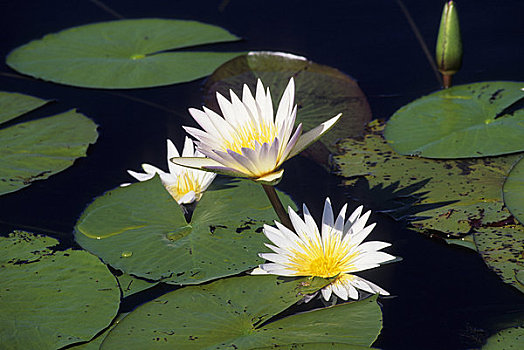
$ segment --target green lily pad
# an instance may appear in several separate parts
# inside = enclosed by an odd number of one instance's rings
[[[385,137],[396,152],[405,155],[416,155],[429,158],[463,158],[491,156],[524,151],[524,109],[520,108],[514,111],[508,111],[509,108],[524,97],[524,82],[483,82],[457,86],[436,92],[416,100],[398,110],[388,122],[385,132]]]
[[[128,274],[123,273],[123,274],[116,276],[122,293],[122,297],[127,297],[134,294],[155,286],[160,282],[153,282],[138,278]]]
[[[328,342],[320,343],[295,343],[288,345],[277,346],[279,350],[288,350],[299,349],[312,350],[335,349],[354,350],[375,349],[368,346],[360,346],[340,343]],[[266,350],[275,349],[275,346],[268,346],[266,347],[258,347],[252,350]]]
[[[503,188],[503,192],[504,202],[509,210],[513,215],[520,223],[524,224],[524,157],[512,168],[504,184]]]
[[[154,179],[115,189],[98,198],[84,211],[75,228],[75,238],[81,246],[98,256],[106,263],[128,274],[152,280],[176,284],[194,284],[238,273],[254,267],[264,261],[256,255],[264,249],[265,237],[262,232],[263,223],[270,223],[277,218],[270,203],[261,187],[250,180],[235,181],[231,187],[219,188],[214,184],[205,193],[195,209],[190,223],[186,223],[181,208],[165,189],[157,177]],[[279,194],[285,207],[294,205],[288,196]]]
[[[518,279],[518,272],[524,270],[524,226],[520,225],[509,225],[501,227],[484,227],[477,229],[474,233],[474,239],[478,250],[487,265],[499,275],[504,282],[512,285],[524,293],[524,285]]]
[[[518,326],[505,329],[488,338],[487,342],[482,348],[482,350],[516,350],[524,348],[524,326]]]
[[[339,144],[344,154],[333,158],[340,174],[346,177],[365,177],[371,186],[398,184],[400,188],[412,186],[423,181],[428,182],[415,193],[422,193],[420,201],[412,208],[419,213],[413,216],[417,220],[413,224],[418,230],[426,232],[442,232],[446,238],[460,238],[473,228],[505,220],[511,215],[504,207],[501,189],[507,174],[513,165],[523,155],[519,154],[497,157],[457,160],[436,160],[398,155],[381,136],[383,125],[374,121],[371,132],[363,140],[347,139]],[[423,212],[417,211],[417,206],[423,208]]]
[[[49,248],[59,243],[55,239],[20,231],[16,231],[8,236],[0,238],[0,276],[2,283],[0,289],[0,308],[2,312],[0,323],[0,338],[4,349],[56,349],[71,344],[91,339],[100,331],[109,325],[118,312],[120,300],[120,291],[115,278],[98,258],[85,251],[74,250],[54,251]]]
[[[233,90],[238,96],[242,96],[242,87],[246,83],[254,94],[258,77],[264,85],[270,88],[275,112],[281,96],[291,77],[295,78],[295,102],[298,106],[296,123],[302,123],[304,132],[309,130],[339,113],[343,114],[336,126],[320,139],[321,143],[316,143],[303,152],[320,163],[327,166],[329,153],[336,153],[335,143],[342,137],[354,137],[362,135],[365,126],[371,119],[371,112],[367,99],[355,80],[335,68],[315,63],[303,57],[277,52],[251,52],[246,55],[238,57],[226,63],[217,69],[207,80],[204,88],[205,92],[205,105],[216,111],[220,111],[216,98],[216,91],[229,98],[229,89]]]
[[[130,313],[122,313],[117,315],[117,316],[113,321],[111,325],[103,332],[98,334],[95,338],[86,343],[71,346],[67,349],[80,350],[99,350],[102,343],[105,338],[110,331],[119,323],[120,323],[123,318]]]
[[[7,92],[0,91],[0,124],[4,123],[26,113],[27,113],[44,105],[49,102],[45,100],[31,96],[17,93]]]
[[[515,272],[515,277],[518,282],[524,287],[524,269],[521,269]]]
[[[63,170],[72,165],[75,159],[86,155],[86,151],[89,145],[95,142],[98,136],[95,122],[74,110],[70,110],[61,114],[10,126],[0,130],[0,195],[16,191],[30,185],[33,181],[45,179]],[[46,101],[19,94],[0,93],[0,110],[2,114],[1,118],[5,122],[46,103]]]
[[[116,327],[112,330],[103,342],[101,349],[167,349],[178,348],[249,349],[258,347],[288,345],[295,343],[320,342],[331,342],[364,346],[369,346],[377,337],[381,328],[381,312],[375,297],[358,302],[341,304],[336,306],[303,313],[276,320],[271,319],[292,305],[304,296],[319,289],[330,281],[317,278],[286,279],[275,276],[245,276],[219,280],[207,285],[185,287],[164,295],[139,307],[131,313]]]
[[[191,81],[208,75],[223,63],[243,53],[227,52],[223,53],[198,51],[173,52],[170,50],[193,47],[204,44],[234,41],[240,39],[221,28],[194,21],[159,19],[129,19],[91,24],[67,29],[55,34],[50,34],[15,49],[7,56],[7,64],[19,72],[41,79],[68,85],[93,88],[137,88],[159,86]]]

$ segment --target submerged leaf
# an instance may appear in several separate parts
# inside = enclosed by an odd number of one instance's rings
[[[2,314],[0,321],[0,338],[4,349],[56,349],[71,344],[91,339],[97,333],[108,326],[118,311],[120,299],[120,292],[115,278],[98,258],[84,251],[69,249],[65,251],[53,251],[50,247],[59,243],[55,239],[20,231],[16,231],[8,236],[0,238],[0,276],[2,283],[0,290],[0,307]]]
[[[361,135],[367,122],[371,121],[371,112],[367,99],[355,80],[335,68],[318,64],[299,56],[277,52],[250,52],[249,54],[235,58],[218,68],[208,79],[205,86],[205,105],[216,111],[220,111],[216,99],[216,91],[228,98],[230,88],[238,96],[242,96],[242,89],[244,84],[248,85],[251,91],[255,91],[256,82],[259,77],[264,84],[269,87],[273,101],[274,111],[290,78],[293,77],[296,85],[295,102],[298,107],[296,124],[302,123],[304,133],[342,112],[342,116],[334,128],[327,133],[317,143],[304,150],[305,154],[324,165],[328,164],[329,153],[336,153],[335,143],[342,137],[355,137]]]
[[[176,284],[194,284],[238,273],[254,267],[263,262],[257,255],[266,239],[262,233],[262,225],[277,218],[261,187],[251,181],[245,180],[232,183],[230,187],[222,187],[215,181],[198,202],[190,223],[186,222],[181,208],[165,189],[156,176],[154,179],[110,191],[95,200],[83,213],[75,228],[75,238],[80,245],[98,256],[105,262],[125,273],[152,280]],[[285,206],[295,206],[287,195],[279,194]]]
[[[95,88],[136,88],[166,85],[190,81],[206,76],[223,63],[241,54],[233,52],[220,53],[214,52],[193,51],[173,52],[169,50],[193,47],[204,44],[234,41],[240,39],[221,28],[194,21],[159,19],[129,19],[91,24],[67,29],[55,34],[51,34],[17,48],[8,55],[7,64],[12,68],[22,73],[38,78],[68,85]]]
[[[86,155],[86,151],[89,145],[94,143],[98,136],[96,123],[74,110],[70,110],[61,114],[14,125],[0,129],[0,194],[10,193],[30,185],[33,181],[45,179],[63,170],[72,165],[75,159]],[[29,96],[18,94],[0,93],[0,110],[2,114],[3,121],[12,120],[18,116],[46,103],[46,101]]]
[[[515,104],[524,98],[524,82],[483,82],[454,87],[436,92],[416,100],[398,110],[388,122],[385,132],[385,137],[396,152],[405,155],[416,155],[429,158],[463,158],[491,156],[524,151],[524,110]]]
[[[223,279],[206,285],[186,287],[164,295],[139,307],[131,313],[116,327],[112,330],[103,343],[101,349],[166,349],[179,348],[248,349],[267,346],[278,346],[295,343],[320,342],[332,342],[362,346],[368,346],[376,339],[381,328],[381,313],[375,297],[352,303],[347,303],[328,308],[303,313],[276,320],[271,319],[298,301],[306,294],[316,291],[327,284],[328,280],[317,278],[313,279],[307,278],[294,279],[271,276],[246,276]]]

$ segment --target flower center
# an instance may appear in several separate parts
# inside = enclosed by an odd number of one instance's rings
[[[186,194],[191,191],[194,191],[197,197],[202,190],[201,185],[198,180],[191,171],[185,171],[177,177],[177,183],[166,187],[167,190],[176,201],[178,201]]]
[[[277,135],[277,130],[273,122],[267,123],[262,121],[258,124],[251,122],[247,122],[235,129],[236,133],[231,139],[223,139],[223,147],[225,151],[231,150],[237,153],[242,154],[241,148],[249,148],[255,150],[255,146],[257,142],[261,145],[264,143],[272,143]]]
[[[341,273],[347,272],[351,267],[351,262],[358,256],[357,252],[348,255],[348,248],[341,246],[339,241],[332,239],[324,248],[320,242],[310,242],[301,246],[304,252],[298,251],[292,251],[293,255],[290,259],[290,267],[294,269],[296,276],[316,276],[326,278],[335,276]]]

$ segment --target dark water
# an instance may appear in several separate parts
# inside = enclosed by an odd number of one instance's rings
[[[125,18],[161,17],[196,20],[222,26],[245,40],[237,43],[214,45],[210,49],[235,51],[252,50],[283,51],[305,56],[313,61],[340,69],[357,79],[368,98],[375,117],[387,118],[400,106],[439,88],[439,84],[398,2],[393,0],[359,1],[156,1],[104,1],[103,3]],[[47,99],[56,99],[55,103],[22,119],[31,119],[76,108],[99,124],[99,139],[89,150],[88,157],[77,160],[72,168],[20,191],[0,196],[0,232],[5,234],[16,227],[61,238],[65,245],[73,244],[71,234],[75,221],[87,204],[105,191],[132,180],[125,171],[145,162],[165,168],[165,139],[169,137],[178,145],[182,144],[184,134],[180,126],[193,124],[186,108],[201,106],[203,80],[174,86],[128,91],[108,91],[68,87],[16,76],[2,61],[0,71],[0,90],[20,92]],[[361,274],[391,292],[395,297],[381,300],[383,307],[384,329],[375,346],[386,349],[462,349],[479,347],[487,336],[516,319],[524,320],[524,300],[521,293],[501,282],[476,253],[457,247],[451,247],[412,232],[385,216],[378,214],[372,218],[379,224],[370,239],[388,241],[394,244],[387,251],[405,260]],[[523,80],[524,1],[508,1],[458,1],[465,53],[463,68],[453,81],[457,84],[488,80]],[[2,57],[16,47],[46,34],[73,26],[115,19],[114,15],[93,1],[27,1],[0,1],[0,48]],[[285,164],[286,174],[279,188],[289,193],[297,203],[306,202],[314,215],[319,219],[324,198],[329,195],[338,209],[347,200],[346,195],[338,186],[339,179],[305,158],[298,157]],[[443,1],[404,0],[405,4],[432,53]]]

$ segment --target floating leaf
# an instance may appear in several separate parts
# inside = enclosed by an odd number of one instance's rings
[[[497,273],[502,278],[504,282],[512,285],[524,293],[524,286],[517,278],[518,272],[524,270],[524,226],[520,225],[510,225],[501,227],[487,227],[479,228],[474,234],[475,243],[479,252],[487,265]]]
[[[7,58],[7,64],[12,68],[24,74],[50,81],[75,86],[95,88],[135,88],[159,86],[191,81],[208,75],[223,63],[242,53],[228,52],[224,53],[195,51],[171,52],[170,50],[192,47],[205,44],[234,41],[239,39],[222,28],[194,21],[159,19],[131,19],[97,23],[67,29],[57,33],[47,35],[41,39],[35,40],[12,51]]]
[[[323,164],[327,165],[329,153],[336,152],[335,143],[342,137],[353,137],[361,135],[367,122],[371,121],[371,111],[366,98],[356,81],[337,69],[312,62],[303,57],[277,52],[250,52],[249,54],[235,58],[218,68],[208,79],[205,86],[205,105],[216,111],[220,111],[216,99],[216,91],[229,98],[229,89],[233,90],[238,96],[242,96],[242,89],[244,84],[248,85],[253,93],[256,89],[256,82],[259,77],[264,84],[270,88],[275,110],[279,100],[290,78],[294,77],[296,88],[295,99],[298,109],[296,123],[303,123],[303,130],[307,131],[341,112],[342,117],[334,128],[321,138],[322,144],[318,143],[304,151],[312,158]]]
[[[524,224],[524,157],[512,168],[504,184],[503,189],[503,195],[505,204],[509,210],[513,215],[520,223]]]
[[[501,188],[507,174],[513,165],[522,155],[514,155],[476,159],[452,160],[436,160],[397,155],[381,135],[384,126],[373,122],[373,130],[363,141],[351,139],[345,140],[339,144],[345,154],[334,157],[334,161],[339,169],[339,173],[346,177],[364,176],[371,186],[381,185],[386,186],[397,182],[401,188],[415,185],[421,181],[428,182],[417,191],[424,194],[417,204],[426,210],[416,215],[417,219],[416,226],[423,231],[438,231],[451,236],[466,234],[473,228],[510,218],[509,212],[505,211],[501,196]],[[415,206],[415,211],[421,212]]]
[[[355,350],[374,349],[376,348],[371,348],[367,346],[360,346],[341,343],[327,342],[322,343],[295,343],[288,345],[279,345],[278,348],[280,350],[290,350],[297,349],[314,350],[331,349]],[[252,350],[266,350],[275,349],[275,346],[268,346],[266,347],[258,347]]]
[[[116,277],[117,279],[124,298],[147,289],[153,287],[159,283],[157,282],[152,282],[124,273]]]
[[[26,232],[17,231],[0,239],[0,276],[2,283],[0,290],[0,308],[2,312],[0,323],[0,338],[4,349],[55,349],[78,342],[89,340],[101,330],[108,326],[118,311],[120,299],[120,292],[116,280],[100,260],[87,252],[78,250],[54,251],[48,247],[56,245],[58,241],[52,238],[34,235]]]
[[[524,97],[524,82],[483,82],[453,87],[436,92],[416,100],[398,110],[388,122],[385,132],[385,137],[396,152],[405,155],[417,155],[430,158],[462,158],[491,156],[524,151],[524,109],[509,111],[513,105]]]
[[[223,279],[206,285],[186,287],[164,295],[139,307],[131,313],[116,327],[112,330],[103,342],[101,349],[166,349],[179,348],[248,349],[266,346],[277,346],[296,343],[319,342],[331,342],[364,346],[369,346],[377,337],[381,328],[381,313],[375,296],[359,302],[347,303],[328,308],[303,313],[272,321],[271,318],[291,306],[305,295],[322,288],[329,281],[317,278],[286,279],[275,276],[245,276]]]
[[[119,323],[120,323],[123,318],[129,314],[127,313],[119,313],[113,322],[110,327],[109,327],[101,333],[91,340],[89,342],[77,345],[73,345],[67,349],[80,350],[99,350],[102,343],[105,338],[110,331]]]
[[[64,113],[57,115],[14,125],[0,129],[0,194],[10,193],[30,185],[33,181],[45,179],[71,166],[76,158],[85,156],[87,147],[97,140],[96,124],[88,118],[73,109]],[[45,104],[46,101],[19,94],[1,93],[0,98],[0,111],[4,122],[17,117],[21,114]]]
[[[524,326],[518,326],[505,329],[488,338],[487,342],[482,348],[482,350],[515,350],[524,348]]]
[[[17,93],[7,92],[0,91],[0,124],[4,123],[19,116],[29,112],[42,106],[49,102],[45,100],[31,96]]]
[[[263,223],[272,223],[276,216],[261,187],[253,182],[246,180],[238,181],[228,188],[208,189],[197,205],[190,224],[186,223],[181,208],[165,189],[157,177],[148,181],[113,190],[98,198],[84,211],[75,228],[75,236],[78,243],[83,247],[101,258],[108,264],[129,274],[148,279],[177,284],[194,284],[238,273],[254,267],[263,261],[256,255],[264,248],[265,238],[261,231]],[[280,194],[285,206],[294,206],[288,196]]]

